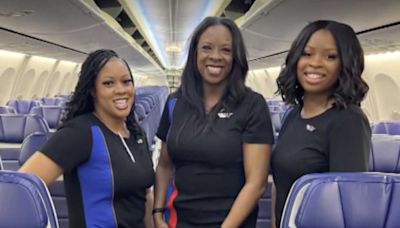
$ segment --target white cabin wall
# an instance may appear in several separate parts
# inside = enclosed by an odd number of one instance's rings
[[[72,73],[72,78],[71,76],[67,82],[65,90],[62,92],[65,94],[69,94],[74,91],[79,79],[79,76],[82,64],[77,64],[75,67],[74,71]]]
[[[276,82],[276,78],[277,78],[280,71],[280,67],[272,67],[274,68],[260,69],[249,71],[249,72],[246,79],[246,85],[251,88],[255,91],[261,94],[266,98],[280,98],[274,93],[277,89]]]
[[[9,99],[32,99],[45,96],[53,96],[59,94],[68,94],[74,91],[79,75],[81,64],[67,61],[63,61],[54,59],[28,55],[12,52],[0,50],[0,105],[5,105]],[[136,87],[137,86],[164,85],[169,86],[165,76],[151,76],[140,74],[133,72]]]
[[[253,72],[255,71],[249,71],[247,75],[246,80],[245,82],[246,86],[250,87],[252,90],[257,92],[261,94],[265,97],[266,95],[264,94],[268,91],[260,91],[257,85],[256,81],[257,81],[256,77],[257,77],[255,73]]]
[[[75,84],[76,84],[79,71],[80,64],[64,61],[58,61],[58,62],[55,67],[56,67],[51,77],[50,76],[51,80],[48,80],[48,84],[45,89],[43,93],[46,96],[54,96],[61,93],[62,94],[67,94],[74,90]]]
[[[33,56],[0,50],[0,105],[5,105],[9,99],[32,99],[44,96],[53,96],[60,93],[67,94],[73,90],[76,84],[79,67],[78,63],[69,62],[36,56]]]
[[[81,64],[45,58],[4,51],[0,50],[0,105],[5,105],[8,100],[17,98],[26,99],[30,99],[45,96],[53,96],[60,93],[67,94],[73,91],[77,82]],[[362,77],[367,81],[370,88],[365,100],[361,104],[370,121],[376,121],[394,119],[400,120],[400,72],[399,68],[400,60],[400,52],[393,53],[374,55],[365,57],[365,69]],[[246,85],[263,95],[266,98],[280,98],[275,95],[276,88],[276,79],[280,71],[280,67],[261,69],[249,71],[246,81]],[[166,77],[148,76],[134,73],[135,86],[161,85],[168,85]]]
[[[249,71],[246,77],[245,84],[247,86],[253,89],[254,91],[255,89],[253,85],[253,81],[252,78],[255,76],[250,72],[253,72],[249,70]]]
[[[281,67],[271,67],[273,68],[268,68],[266,69],[266,73],[267,73],[270,84],[270,92],[271,90],[270,98],[276,98],[281,99],[281,97],[280,96],[275,94],[276,90],[277,92],[277,87],[276,80],[279,75],[280,71],[281,71]]]
[[[57,60],[53,59],[45,58],[34,56],[26,56],[26,64],[22,66],[21,71],[22,73],[18,75],[12,89],[11,98],[15,99],[33,99],[32,94],[28,94],[34,89],[36,84],[45,84],[49,79],[50,75],[53,70]],[[42,76],[42,79],[46,79],[43,81],[39,81],[39,76]],[[41,94],[35,94],[35,96],[41,96]]]
[[[400,72],[399,68],[400,60],[400,52],[395,52],[383,54],[373,55],[365,57],[365,69],[363,75],[364,78],[370,86],[370,90],[365,100],[362,105],[371,121],[390,120],[395,119],[400,120]]]
[[[16,80],[17,75],[21,73],[21,66],[24,64],[26,56],[22,54],[4,51],[0,49],[0,105],[5,105],[8,100],[10,99],[13,86]]]

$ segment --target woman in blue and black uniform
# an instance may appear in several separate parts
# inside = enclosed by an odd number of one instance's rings
[[[371,142],[371,131],[368,120],[361,109],[360,104],[368,90],[368,86],[361,77],[364,67],[364,60],[363,51],[354,31],[350,26],[339,22],[322,20],[310,23],[303,29],[293,43],[288,53],[284,67],[277,78],[278,92],[286,103],[293,105],[293,109],[285,120],[280,132],[277,144],[274,148],[272,159],[272,168],[276,192],[276,203],[275,208],[276,226],[279,227],[285,202],[294,181],[305,174],[327,172],[368,171]]]
[[[144,227],[146,191],[153,184],[154,178],[151,156],[147,146],[145,135],[135,120],[133,110],[135,92],[132,75],[126,62],[113,51],[109,50],[99,50],[90,54],[83,63],[78,82],[72,97],[66,108],[66,115],[61,126],[41,149],[37,152],[21,167],[21,171],[33,173],[40,177],[48,184],[52,182],[63,173],[68,206],[70,227]]]
[[[190,44],[188,58],[183,72],[181,85],[177,92],[169,96],[169,100],[176,99],[175,105],[165,107],[157,134],[162,141],[161,156],[156,172],[154,219],[157,228],[180,227],[184,228],[197,227],[208,228],[215,227],[255,227],[257,215],[257,204],[266,187],[271,147],[273,136],[269,112],[264,97],[248,88],[244,84],[248,68],[243,40],[239,30],[233,21],[226,18],[208,17],[195,30]],[[163,219],[167,187],[173,175],[175,190],[168,201],[173,206],[169,212],[169,222]],[[172,121],[168,120],[171,111]]]

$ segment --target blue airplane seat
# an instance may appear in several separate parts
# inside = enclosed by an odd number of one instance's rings
[[[140,104],[145,108],[145,112],[147,116],[148,112],[149,114],[152,108],[151,105],[147,99],[141,98],[136,100],[136,104]]]
[[[57,218],[59,222],[60,227],[68,227],[68,209],[64,189],[64,185],[63,180],[57,180],[48,186],[55,208],[57,212]],[[41,132],[36,132],[26,137],[23,141],[19,158],[19,164],[22,166],[30,156],[41,148],[48,139],[48,135]]]
[[[49,132],[49,128],[47,124],[43,118],[34,115],[12,114],[0,114],[0,142],[6,142],[21,143],[25,137],[34,132],[38,131],[47,133]]]
[[[384,122],[377,122],[375,123],[374,124],[374,125],[372,129],[372,133],[375,134],[388,134],[387,128],[386,127],[386,123]]]
[[[400,139],[390,135],[386,135],[386,137],[382,137],[372,138],[372,143],[370,163],[370,171],[380,172],[393,173],[400,173]]]
[[[44,119],[38,116],[26,114],[0,114],[0,156],[2,156],[4,168],[8,170],[17,170],[19,167],[18,159],[23,141],[26,137],[35,132],[42,132],[45,134],[49,134],[49,128],[47,124]]]
[[[19,156],[19,161],[20,165],[21,165],[26,162],[26,161],[34,152],[38,151],[47,140],[48,139],[48,135],[42,132],[34,132],[26,137],[23,141],[21,146],[21,150]]]
[[[258,213],[257,220],[256,228],[270,228],[271,226],[271,192],[272,182],[268,182],[267,188],[266,189],[264,193],[258,203],[259,209]]]
[[[34,100],[9,100],[6,105],[11,107],[19,114],[28,114],[32,108],[39,105],[39,102]]]
[[[0,171],[0,227],[41,228],[49,227],[54,228],[59,228],[56,217],[56,213],[47,188],[43,181],[37,177],[30,174],[12,171]]]
[[[60,106],[64,104],[66,99],[67,98],[59,97],[43,97],[38,101],[42,104],[40,105],[49,105],[54,106],[52,105]]]
[[[57,214],[57,218],[59,223],[60,228],[68,228],[69,226],[69,218],[67,202],[65,193],[64,184],[63,180],[56,180],[56,181],[52,183],[48,186],[52,199],[54,203]]]
[[[389,173],[356,173],[319,173],[306,175],[300,178],[293,184],[285,205],[281,223],[281,228],[310,228],[333,227],[337,228],[354,227],[373,228],[377,227],[394,228],[399,227],[400,221],[400,205],[398,202],[400,199],[400,175]]]
[[[140,123],[146,118],[146,114],[145,107],[140,103],[136,103],[134,109],[135,112],[137,117],[137,121]]]
[[[42,117],[47,123],[49,127],[49,128],[54,129],[58,127],[62,116],[63,111],[63,107],[56,105],[45,105],[41,106],[37,106],[32,108],[30,112],[30,114],[34,114]]]
[[[0,106],[0,114],[16,114],[15,110],[13,110],[15,109],[9,106]]]
[[[393,135],[400,135],[400,121],[388,121],[386,124],[386,126],[388,134]]]
[[[383,122],[379,122],[373,123],[372,133],[375,134],[383,134],[396,135],[400,135],[400,121],[381,121]]]

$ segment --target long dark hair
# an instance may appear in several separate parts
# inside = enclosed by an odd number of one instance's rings
[[[281,95],[283,100],[287,103],[292,104],[303,103],[302,99],[305,91],[297,81],[297,65],[298,61],[301,56],[308,41],[314,32],[323,29],[328,30],[334,38],[338,52],[340,63],[340,71],[338,80],[332,93],[329,98],[335,100],[335,106],[339,108],[345,108],[350,104],[354,104],[359,105],[364,98],[369,89],[368,85],[361,77],[364,67],[364,57],[362,48],[353,29],[348,25],[334,21],[324,20],[319,20],[311,23],[304,27],[292,44],[286,58],[285,64],[277,79],[277,83],[278,89],[276,93]]]
[[[98,75],[101,70],[105,65],[111,58],[117,58],[123,60],[126,65],[133,82],[133,77],[130,68],[126,61],[118,56],[113,50],[101,49],[90,53],[83,63],[80,72],[78,81],[73,94],[70,100],[66,105],[65,114],[62,120],[63,124],[76,117],[84,114],[93,112],[95,108],[94,105],[94,101],[93,97],[91,93],[95,87],[95,82]],[[132,109],[126,119],[126,123],[127,127],[135,136],[140,138],[144,136],[135,118],[133,105]]]
[[[248,89],[245,85],[245,81],[248,70],[248,65],[246,55],[246,48],[240,31],[236,24],[231,20],[227,18],[217,17],[207,17],[197,26],[192,35],[189,47],[189,51],[186,63],[183,72],[180,86],[177,91],[178,96],[187,102],[195,112],[195,116],[188,116],[187,121],[190,119],[203,126],[210,126],[217,116],[217,114],[222,108],[227,111],[232,110],[243,100],[245,94]],[[223,25],[229,30],[232,36],[232,49],[233,57],[232,68],[227,80],[227,85],[220,101],[215,108],[212,109],[207,118],[206,117],[203,101],[203,88],[202,77],[197,66],[197,46],[200,38],[207,28],[217,25]]]

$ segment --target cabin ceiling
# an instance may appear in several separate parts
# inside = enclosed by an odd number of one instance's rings
[[[77,62],[82,62],[87,54],[97,49],[105,48],[117,51],[121,56],[127,60],[135,72],[151,75],[165,75],[162,66],[121,27],[116,20],[100,9],[93,0],[17,0],[0,0],[0,49],[20,52],[28,54],[50,57]]]
[[[196,25],[206,16],[222,15],[236,20],[242,31],[248,51],[250,68],[255,69],[282,65],[290,44],[298,33],[308,22],[319,19],[336,20],[350,24],[358,33],[366,54],[388,51],[400,50],[400,1],[396,0],[333,0],[183,0],[0,0],[0,49],[20,52],[28,54],[80,62],[93,50],[104,48],[114,49],[129,62],[135,72],[151,75],[163,76],[166,69],[181,68],[185,61],[189,37]]]
[[[226,6],[229,4],[230,0],[119,0],[136,25],[138,30],[142,35],[155,53],[161,64],[167,68],[180,68],[184,65],[187,42],[191,33],[195,27],[204,17],[212,15],[220,15]]]
[[[359,38],[366,54],[371,54],[379,52],[394,51],[400,51],[400,31],[399,27],[400,19],[400,1],[396,0],[351,0],[270,0],[257,9],[253,9],[256,13],[246,15],[244,21],[241,25],[242,33],[247,45],[249,62],[252,69],[279,66],[283,64],[286,53],[295,37],[305,25],[312,21],[320,19],[334,20],[350,24],[356,32],[360,33]],[[381,29],[375,29],[381,27]]]

